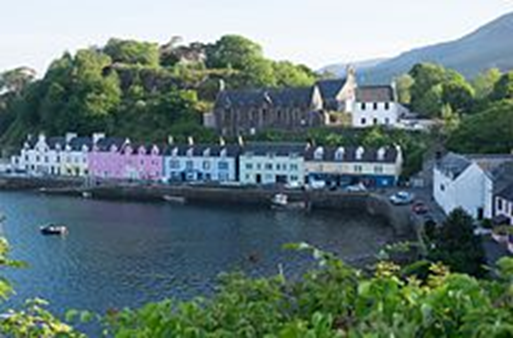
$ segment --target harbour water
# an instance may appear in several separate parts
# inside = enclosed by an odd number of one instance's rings
[[[325,250],[337,253],[342,258],[350,261],[376,253],[384,243],[393,239],[393,231],[379,219],[360,214],[287,212],[253,208],[114,202],[23,193],[0,193],[0,211],[7,216],[1,230],[12,246],[11,258],[27,262],[30,266],[25,269],[1,271],[13,284],[17,294],[2,306],[18,307],[24,299],[38,297],[48,300],[52,311],[62,314],[65,309],[91,310],[102,314],[110,308],[136,307],[150,301],[157,301],[166,298],[189,299],[196,296],[208,296],[215,288],[217,276],[222,272],[241,271],[253,276],[264,276],[276,274],[280,264],[286,275],[292,278],[300,274],[311,263],[311,257],[282,249],[283,244],[294,242],[308,242]],[[53,222],[68,225],[69,233],[66,237],[41,236],[38,226]]]

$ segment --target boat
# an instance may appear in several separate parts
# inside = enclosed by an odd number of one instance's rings
[[[177,196],[166,195],[162,196],[163,200],[167,202],[179,204],[184,204],[186,203],[186,199],[185,197]]]
[[[278,193],[280,194],[275,194],[271,200],[271,207],[272,209],[281,210],[290,210],[305,209],[308,207],[307,206],[306,202],[302,201],[298,201],[294,202],[289,201],[288,196],[285,194]]]
[[[83,191],[82,193],[82,197],[87,199],[92,197],[92,193],[88,191]]]
[[[40,230],[43,235],[66,235],[68,232],[67,227],[62,225],[49,224],[49,225],[40,227]]]

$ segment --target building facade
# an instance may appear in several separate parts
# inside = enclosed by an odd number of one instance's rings
[[[352,126],[356,128],[366,128],[376,126],[384,126],[395,127],[399,125],[401,115],[404,113],[404,109],[397,101],[395,91],[393,86],[365,86],[356,88],[356,99],[352,113]]]
[[[304,170],[304,154],[305,146],[301,144],[256,143],[245,145],[241,151],[239,159],[240,173],[240,183],[246,185],[259,185],[288,184],[292,183],[300,185],[304,185],[304,179],[305,175]]]
[[[160,148],[156,145],[132,144],[129,139],[111,138],[104,138],[95,144],[88,157],[90,176],[95,178],[108,179],[130,180],[157,181],[161,180],[163,176],[163,158]]]
[[[358,183],[362,183],[367,187],[388,187],[396,185],[399,179],[401,173],[403,161],[402,150],[398,147],[384,147],[377,149],[370,149],[362,147],[329,147],[319,146],[317,147],[309,147],[305,153],[305,172],[308,181],[323,181],[328,186],[342,187]]]
[[[513,182],[511,185],[502,190],[496,194],[495,199],[495,209],[494,218],[501,220],[497,223],[502,223],[502,221],[507,224],[513,225]]]
[[[494,195],[500,186],[503,166],[513,161],[513,155],[462,155],[453,153],[449,153],[437,162],[433,170],[433,196],[440,207],[448,214],[457,208],[462,208],[469,214],[476,219],[492,219],[494,216]]]
[[[170,145],[165,149],[163,162],[164,168],[163,173],[165,182],[233,182],[238,180],[238,157],[239,147],[234,145]]]
[[[29,136],[24,143],[19,155],[12,158],[12,166],[15,170],[25,172],[30,175],[44,176],[48,175],[53,176],[66,176],[85,177],[89,175],[88,153],[90,152],[94,143],[104,137],[102,133],[95,134],[91,137],[79,137],[73,133],[68,133],[63,137],[52,137],[48,138],[42,133],[36,138]]]
[[[214,107],[214,117],[216,128],[221,135],[234,136],[252,134],[265,130],[273,129],[284,130],[295,130],[315,126],[323,125],[324,119],[322,108],[322,98],[318,87],[274,89],[246,90],[237,91],[224,90],[219,93]]]

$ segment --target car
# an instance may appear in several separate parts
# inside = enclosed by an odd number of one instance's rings
[[[310,189],[317,190],[324,189],[326,187],[326,183],[323,181],[311,180],[313,181],[310,181],[308,186]]]
[[[392,195],[389,199],[392,204],[397,205],[405,205],[410,204],[412,203],[414,199],[414,195],[410,193],[404,191],[400,191]]]
[[[417,202],[412,205],[412,210],[415,214],[422,215],[427,214],[429,210],[429,208],[422,202]]]
[[[346,187],[345,190],[347,192],[364,192],[367,190],[364,184],[360,183],[359,184],[351,185]]]
[[[291,190],[295,189],[299,189],[303,186],[302,185],[299,181],[291,181],[287,183],[286,182],[285,187],[284,185],[285,189],[291,189]]]

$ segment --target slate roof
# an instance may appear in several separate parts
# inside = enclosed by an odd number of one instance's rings
[[[106,137],[99,140],[96,145],[97,146],[99,151],[110,151],[110,149],[112,145],[116,145],[118,149],[122,147],[125,142],[126,138],[110,137]]]
[[[386,85],[388,86],[361,86],[356,89],[356,102],[366,102],[370,103],[377,102],[391,102],[395,101],[394,96],[394,90],[392,86]]]
[[[466,156],[450,152],[441,159],[436,165],[439,170],[445,173],[450,173],[454,179],[457,177],[467,169],[472,163]]]
[[[49,148],[54,150],[58,143],[60,145],[63,150],[66,144],[66,138],[64,137],[50,137],[46,139],[46,142]]]
[[[323,155],[322,160],[317,160],[315,157],[315,152],[320,147],[310,147],[305,153],[305,161],[312,161],[335,162],[351,162],[355,163],[359,162],[374,163],[395,163],[400,152],[399,148],[393,147],[384,147],[385,151],[383,159],[381,161],[378,156],[379,148],[363,148],[364,151],[361,159],[357,159],[357,149],[360,147],[344,147],[322,146],[323,150]],[[337,160],[336,155],[339,148],[344,150],[343,156],[341,160]]]
[[[260,107],[266,104],[270,106],[285,107],[308,107],[312,101],[314,87],[299,87],[297,88],[271,89],[239,90],[229,90],[219,93],[216,101],[215,108],[237,108]]]
[[[345,78],[343,79],[338,79],[322,80],[317,82],[316,84],[318,87],[321,93],[323,100],[334,100],[343,88],[348,79]]]
[[[243,155],[264,156],[271,154],[275,156],[289,156],[295,154],[299,156],[303,155],[306,148],[306,145],[302,143],[272,143],[263,142],[259,143],[249,143],[244,146],[241,152]]]
[[[513,201],[513,181],[510,185],[500,191],[500,192],[496,195],[503,198],[509,201]]]
[[[193,146],[185,144],[178,144],[174,145],[169,145],[165,146],[163,152],[164,156],[172,156],[174,149],[178,149],[177,156],[187,156],[188,150],[192,149],[193,151],[192,155],[195,157],[202,157],[207,149],[210,149],[210,157],[219,157],[223,149],[226,149],[228,157],[234,157],[238,156],[240,149],[239,145],[228,145],[222,146],[218,144],[198,144]]]
[[[92,148],[93,142],[91,137],[74,137],[69,143],[69,145],[73,151],[81,151],[84,145],[88,147],[90,149]]]

